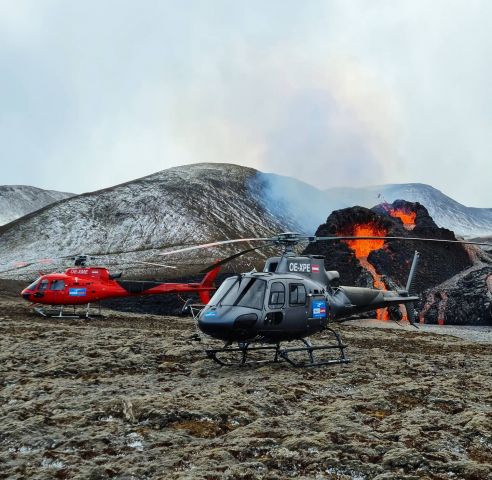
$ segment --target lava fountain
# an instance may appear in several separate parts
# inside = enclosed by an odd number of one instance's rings
[[[395,209],[390,207],[388,210],[389,215],[395,218],[399,218],[402,222],[405,229],[409,230],[413,230],[415,227],[416,212],[408,210],[402,209]]]
[[[363,268],[367,270],[371,274],[375,288],[383,290],[388,290],[382,279],[382,275],[378,274],[374,266],[368,261],[368,257],[371,252],[375,250],[378,250],[384,246],[384,240],[372,239],[374,240],[346,240],[345,242],[354,253]],[[382,237],[387,235],[387,230],[378,226],[373,223],[366,223],[362,224],[357,224],[353,226],[353,231],[348,235],[359,236],[380,236]],[[389,320],[389,315],[387,309],[377,309],[377,319],[382,320]]]

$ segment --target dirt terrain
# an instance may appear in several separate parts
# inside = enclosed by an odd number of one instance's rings
[[[492,442],[491,345],[434,333],[344,325],[337,327],[350,347],[346,350],[353,363],[312,369],[294,369],[283,363],[251,368],[219,367],[203,356],[200,338],[191,319],[138,315],[105,311],[109,318],[94,320],[62,320],[37,318],[18,300],[4,293],[0,301],[0,479],[48,478],[119,479],[358,479],[492,479]],[[312,340],[321,344],[323,334]]]

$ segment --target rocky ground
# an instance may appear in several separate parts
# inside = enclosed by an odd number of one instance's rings
[[[384,329],[352,324],[340,326],[352,364],[310,369],[294,369],[283,364],[241,368],[219,367],[203,357],[200,339],[190,319],[138,315],[106,311],[109,318],[94,320],[58,320],[37,318],[14,297],[5,294],[0,297],[0,478],[179,479],[406,479],[492,479],[492,440],[491,351],[490,336],[479,343],[456,337],[406,329]],[[324,341],[322,334],[313,340],[318,344]]]

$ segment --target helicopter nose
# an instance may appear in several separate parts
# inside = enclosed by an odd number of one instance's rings
[[[26,289],[24,289],[21,293],[22,298],[25,300],[29,300],[30,298],[30,292]]]
[[[227,316],[220,315],[216,310],[209,310],[201,315],[198,322],[198,326],[202,332],[215,338],[225,339],[229,339],[231,335],[233,324],[233,320],[227,318]]]
[[[202,314],[198,323],[200,330],[206,334],[218,339],[227,340],[242,340],[254,336],[253,330],[258,318],[256,313],[243,312],[240,316],[237,311],[232,314],[232,312],[223,312],[211,309]]]

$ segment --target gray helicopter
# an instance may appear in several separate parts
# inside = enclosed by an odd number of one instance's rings
[[[293,248],[301,242],[337,241],[344,240],[410,240],[447,243],[458,243],[492,246],[487,243],[434,239],[423,239],[419,237],[385,237],[377,236],[311,237],[292,232],[286,232],[270,238],[256,238],[228,240],[161,253],[163,255],[240,242],[262,242],[260,246],[244,250],[213,264],[201,273],[206,272],[252,251],[275,245],[283,247],[281,256],[268,258],[262,272],[244,273],[227,278],[220,286],[206,306],[195,309],[188,303],[185,307],[190,308],[198,322],[199,329],[206,335],[225,342],[222,348],[205,350],[208,357],[221,365],[232,364],[224,359],[224,354],[240,354],[240,364],[247,364],[247,353],[269,350],[273,352],[273,362],[283,360],[296,367],[348,363],[340,335],[329,326],[353,315],[388,307],[390,318],[397,322],[402,319],[401,305],[404,309],[409,323],[416,327],[414,303],[420,298],[410,293],[420,254],[415,252],[405,288],[394,290],[383,290],[339,285],[339,273],[335,271],[326,271],[324,267],[324,257],[316,255],[298,256]],[[313,346],[307,337],[322,331],[328,332],[334,341],[328,345]],[[315,360],[315,352],[336,351],[337,357],[319,361]],[[281,342],[300,340],[304,346],[297,348],[281,348]],[[307,352],[307,362],[300,362],[292,358],[295,352]]]

